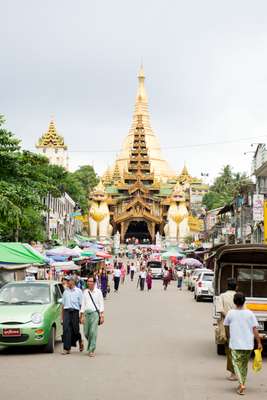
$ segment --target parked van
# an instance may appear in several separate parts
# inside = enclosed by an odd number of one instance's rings
[[[239,244],[235,245],[222,246],[217,252],[215,259],[214,282],[214,301],[215,339],[218,354],[222,354],[224,349],[223,344],[219,342],[218,335],[217,322],[220,318],[220,314],[216,310],[218,303],[218,299],[219,295],[227,290],[227,282],[228,278],[236,278],[239,292],[243,292],[246,297],[246,308],[254,312],[259,324],[259,332],[266,337],[267,331],[267,246],[259,244]]]

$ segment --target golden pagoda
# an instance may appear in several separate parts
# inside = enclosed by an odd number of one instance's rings
[[[128,238],[137,238],[142,242],[145,238],[154,243],[157,231],[163,237],[166,231],[165,227],[168,222],[168,213],[171,205],[176,201],[177,206],[183,207],[184,214],[187,206],[189,216],[191,215],[190,196],[191,184],[196,179],[191,177],[185,165],[179,176],[173,172],[162,155],[159,142],[150,125],[147,96],[144,84],[145,77],[142,66],[138,77],[138,87],[132,124],[129,132],[123,144],[122,149],[115,162],[113,168],[107,170],[102,179],[107,195],[107,201],[113,233],[120,232],[121,241],[123,242]],[[183,198],[174,199],[174,190],[178,185],[184,193]],[[191,217],[190,221],[196,232],[196,221]]]
[[[166,182],[171,177],[175,175],[174,171],[172,171],[167,162],[162,155],[159,141],[151,128],[149,111],[148,108],[148,99],[145,88],[145,76],[143,66],[141,66],[138,77],[138,86],[132,122],[130,130],[126,138],[123,143],[121,151],[117,159],[117,161],[120,171],[127,169],[129,159],[134,139],[135,132],[138,124],[138,118],[142,116],[142,121],[144,129],[144,133],[147,146],[149,152],[149,156],[151,167],[154,172],[155,176]]]

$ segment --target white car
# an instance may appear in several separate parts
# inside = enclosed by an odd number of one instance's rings
[[[197,280],[195,281],[194,296],[194,297],[197,302],[204,298],[211,299],[213,298],[213,281],[214,275],[213,271],[209,270],[205,270],[199,274]]]
[[[195,281],[197,280],[200,273],[206,269],[203,268],[199,268],[192,270],[192,271],[188,279],[188,290],[192,291],[193,293],[195,286]]]

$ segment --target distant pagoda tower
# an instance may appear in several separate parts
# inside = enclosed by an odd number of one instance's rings
[[[119,167],[118,162],[116,161],[112,177],[113,182],[116,183],[121,181],[122,179]]]
[[[141,118],[143,126],[143,133],[145,138],[147,150],[147,155],[149,158],[150,164],[156,178],[166,181],[174,176],[176,174],[171,169],[162,154],[159,141],[152,129],[150,123],[150,117],[148,107],[148,100],[145,88],[145,78],[143,66],[141,66],[138,77],[138,87],[135,104],[131,128],[122,145],[122,149],[117,159],[120,171],[127,170],[129,159],[135,138],[136,129]]]
[[[64,142],[64,138],[58,134],[55,124],[54,120],[51,120],[48,129],[48,131],[44,133],[37,143],[36,147],[39,153],[44,155],[48,158],[50,163],[56,165],[61,166],[67,170],[68,170],[68,156],[67,147]]]

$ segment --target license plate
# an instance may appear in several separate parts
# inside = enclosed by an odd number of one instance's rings
[[[21,336],[21,332],[20,329],[14,328],[7,328],[3,329],[3,337],[17,337]]]
[[[264,322],[263,321],[259,321],[258,323],[259,327],[260,330],[264,330]]]

